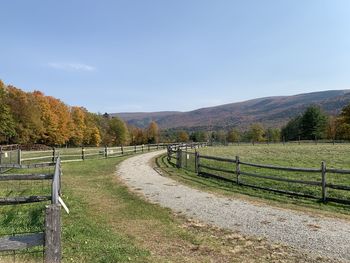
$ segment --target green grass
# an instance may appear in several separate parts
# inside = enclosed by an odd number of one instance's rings
[[[311,144],[293,145],[289,144],[285,145],[269,144],[271,145],[248,145],[221,147],[215,147],[199,148],[200,155],[207,155],[235,159],[235,156],[239,156],[241,161],[262,164],[266,164],[282,166],[312,168],[321,168],[321,161],[325,161],[328,167],[342,169],[350,169],[350,145],[346,144],[337,145],[327,144],[309,145]],[[239,186],[234,183],[223,182],[216,179],[199,177],[194,172],[194,156],[190,154],[188,160],[184,154],[182,162],[186,169],[181,171],[171,166],[163,159],[161,162],[167,171],[175,174],[179,174],[179,179],[188,183],[217,191],[220,189],[228,193],[238,193],[286,204],[295,204],[339,213],[350,214],[350,206],[332,203],[322,204],[317,200],[301,198],[297,198],[264,190],[259,190],[248,187]],[[303,193],[316,196],[321,198],[321,187],[272,181],[272,180],[256,178],[241,175],[240,181],[244,183],[259,186]],[[241,171],[286,178],[298,180],[305,180],[321,182],[321,173],[288,172],[275,170],[250,167],[241,164]],[[338,175],[327,173],[327,182],[350,186],[350,175]],[[199,162],[208,166],[223,168],[230,170],[235,171],[235,164],[215,161],[202,158]],[[338,198],[350,200],[350,192],[338,190],[328,189],[328,196]],[[236,180],[236,175],[214,171],[203,168],[200,171],[213,173],[229,179]]]
[[[63,253],[65,262],[130,262],[143,261],[149,256],[149,252],[136,246],[132,240],[126,236],[115,232],[112,226],[108,224],[110,211],[101,209],[110,197],[115,197],[116,203],[125,202],[127,206],[143,207],[139,204],[135,204],[135,198],[130,195],[127,190],[113,183],[113,176],[109,176],[115,171],[115,165],[124,159],[107,159],[109,160],[92,161],[81,163],[64,164],[63,169],[64,172],[63,197],[72,212],[68,215],[64,215],[63,220]],[[137,215],[134,211],[125,207],[122,212],[126,217],[133,213]]]

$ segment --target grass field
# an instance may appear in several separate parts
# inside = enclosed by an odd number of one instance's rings
[[[222,157],[233,159],[237,156],[243,161],[252,163],[282,166],[312,168],[321,169],[321,161],[325,161],[328,168],[350,169],[350,145],[346,144],[333,145],[331,144],[320,144],[316,145],[308,144],[303,144],[299,145],[295,144],[278,145],[271,144],[269,145],[249,145],[213,147],[202,148],[198,149],[200,155],[204,155]],[[179,170],[167,164],[166,160],[160,160],[159,163],[164,166],[169,173],[181,175],[176,178],[190,184],[195,185],[216,191],[222,191],[227,194],[234,193],[238,193],[281,203],[286,204],[296,204],[299,206],[313,207],[321,210],[350,214],[350,206],[331,203],[323,204],[316,200],[292,197],[285,195],[262,190],[254,189],[249,187],[239,186],[234,183],[222,182],[215,179],[199,177],[194,172],[194,156],[189,154],[188,158],[184,158],[182,162],[186,169]],[[240,181],[247,184],[290,191],[300,192],[306,194],[321,197],[321,187],[272,181],[267,179],[256,178],[240,175]],[[241,171],[297,180],[304,180],[321,182],[321,173],[289,172],[258,168],[241,165]],[[350,175],[342,175],[327,173],[327,182],[350,186]],[[208,160],[201,158],[200,163],[208,166],[222,168],[233,171],[235,171],[235,164]],[[327,189],[328,196],[350,200],[350,192],[339,190]],[[236,180],[236,175],[201,168],[201,172],[209,172],[229,179]]]
[[[144,199],[129,191],[118,179],[115,174],[115,166],[126,157],[110,159],[92,160],[87,162],[69,163],[63,165],[63,198],[72,212],[68,215],[62,210],[63,233],[62,231],[63,262],[214,262],[329,262],[323,259],[316,259],[281,245],[268,243],[266,240],[247,237],[236,233],[215,228],[190,219],[185,218],[157,205],[148,203]],[[15,231],[39,230],[42,226],[42,209],[34,210],[28,205],[21,205],[21,209],[26,211],[27,219],[18,220],[18,215],[22,213],[11,215],[10,211],[2,211],[0,222],[2,228],[7,228],[10,232],[14,231],[13,226],[17,226]],[[40,262],[40,254],[35,256],[26,255],[23,259]],[[36,186],[41,192],[41,184]],[[2,207],[2,209],[10,209],[10,207]]]

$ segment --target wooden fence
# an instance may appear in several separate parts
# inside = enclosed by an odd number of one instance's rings
[[[348,198],[339,198],[328,196],[329,189],[345,191],[350,191],[350,185],[338,183],[327,182],[327,180],[338,175],[350,176],[350,170],[327,168],[326,163],[322,161],[319,167],[315,168],[289,167],[253,163],[244,161],[238,156],[234,159],[203,155],[196,151],[187,151],[188,146],[184,145],[180,146],[168,146],[167,157],[168,161],[173,163],[178,168],[188,168],[187,161],[191,155],[193,159],[193,171],[199,175],[212,177],[240,185],[268,191],[317,199],[325,203],[329,201],[346,204],[350,204],[350,195],[346,196]],[[308,192],[297,192],[284,189],[279,189],[276,187],[265,187],[261,185],[262,180],[267,180],[275,182],[281,182],[317,187],[320,191],[320,195],[317,196]],[[313,174],[312,179],[308,180],[293,179],[264,172],[262,173],[258,170],[253,172],[249,171],[249,167],[263,170],[284,172],[299,173]],[[241,179],[245,177],[254,178],[254,184],[246,183]],[[207,164],[210,159],[211,164]],[[327,175],[332,173],[332,177]],[[318,180],[313,179],[318,176]]]
[[[52,263],[61,262],[61,237],[60,208],[59,197],[61,193],[61,163],[59,155],[53,163],[29,164],[25,165],[21,164],[2,164],[0,167],[6,169],[29,169],[50,167],[50,166],[54,167],[54,173],[47,173],[43,174],[39,173],[31,173],[25,174],[21,173],[15,174],[16,173],[0,174],[0,183],[6,181],[26,181],[51,180],[51,195],[39,195],[8,197],[4,197],[0,198],[0,206],[10,205],[17,206],[22,204],[26,204],[51,201],[51,204],[45,206],[45,223],[43,232],[31,233],[27,234],[15,233],[11,235],[0,238],[0,252],[13,252],[20,251],[34,247],[40,246],[44,246],[44,263]]]
[[[138,153],[162,149],[166,149],[168,143],[161,143],[157,144],[152,144],[129,146],[107,147],[92,147],[70,148],[52,148],[51,150],[37,151],[21,151],[19,148],[17,151],[18,160],[18,164],[37,162],[53,162],[59,154],[61,158],[61,162],[68,162],[83,161],[91,159],[101,159],[106,158],[119,157],[125,155]]]

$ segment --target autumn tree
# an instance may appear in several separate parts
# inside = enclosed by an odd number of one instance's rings
[[[241,134],[240,133],[237,129],[231,129],[227,134],[227,141],[231,143],[238,142],[240,141]]]
[[[130,139],[130,144],[133,145],[140,145],[146,143],[147,143],[147,139],[144,130],[138,127],[137,127],[130,125],[128,127]]]
[[[263,127],[260,123],[255,123],[251,125],[249,131],[249,136],[252,142],[261,142],[265,140],[264,135],[265,135],[265,131]]]
[[[189,136],[187,132],[185,131],[179,131],[177,132],[176,141],[179,142],[188,142],[189,140]]]
[[[36,102],[35,96],[31,93],[26,93],[23,91],[12,86],[8,86],[7,89],[6,103],[9,107],[12,116],[15,121],[15,125],[16,135],[13,139],[18,143],[26,144],[38,142],[41,137],[43,133],[44,127],[41,117],[42,113],[40,107]]]
[[[338,135],[341,139],[350,140],[350,104],[346,106],[342,109],[342,110],[337,121],[338,127],[337,133]]]
[[[158,143],[159,141],[159,129],[157,123],[154,121],[152,121],[149,125],[147,129],[147,142],[152,144],[153,143]]]
[[[84,140],[84,133],[86,128],[85,119],[85,112],[83,108],[79,107],[72,107],[71,110],[71,114],[72,124],[70,142],[73,145],[82,145]]]
[[[338,119],[334,116],[330,116],[328,119],[326,129],[326,137],[329,139],[335,140],[339,131],[339,119]]]
[[[113,139],[112,143],[115,145],[123,145],[127,144],[129,139],[129,135],[127,127],[124,121],[117,117],[114,117],[109,120],[109,125],[108,132],[109,134]]]
[[[0,132],[0,142],[4,142],[7,141],[16,134],[15,127],[15,123],[13,118],[10,112],[10,109],[6,103],[6,98],[5,100],[6,94],[5,87],[4,83],[0,80]]]
[[[83,141],[84,145],[95,146],[99,146],[102,140],[99,128],[98,127],[98,123],[97,118],[99,117],[95,114],[85,111],[85,124],[84,139]]]

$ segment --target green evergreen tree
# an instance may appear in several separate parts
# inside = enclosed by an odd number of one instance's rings
[[[302,117],[300,116],[298,116],[293,118],[282,128],[281,133],[282,138],[283,138],[287,141],[294,140],[298,140],[300,135],[301,135],[301,121]]]
[[[327,121],[327,117],[321,110],[318,106],[311,106],[306,109],[306,110],[302,116],[301,121],[301,135],[302,139],[320,139],[324,138],[326,129]]]

